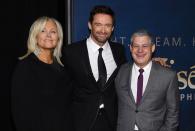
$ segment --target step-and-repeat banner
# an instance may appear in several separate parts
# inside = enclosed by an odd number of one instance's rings
[[[114,33],[111,40],[119,42],[125,46],[127,58],[129,59],[131,58],[128,46],[130,42],[130,37],[132,33],[136,30],[141,28],[145,28],[155,35],[155,42],[157,49],[155,56],[160,57],[167,58],[167,63],[171,64],[171,68],[175,69],[178,73],[179,86],[180,92],[180,131],[195,131],[195,0],[146,0],[148,1],[140,0],[77,0],[72,0],[73,8],[72,37],[72,41],[77,41],[88,37],[89,33],[87,24],[89,16],[90,11],[94,5],[108,5],[115,11],[116,17],[116,23]]]

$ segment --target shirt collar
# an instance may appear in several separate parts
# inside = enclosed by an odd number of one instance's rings
[[[143,68],[144,70],[144,72],[146,72],[151,69],[152,63],[152,61],[151,61]],[[139,72],[140,67],[139,67],[134,63],[133,65],[137,73],[138,72]]]
[[[88,45],[92,50],[94,52],[98,51],[99,48],[103,48],[105,51],[108,47],[108,41],[106,41],[106,43],[101,47],[97,44],[96,44],[92,38],[91,39],[91,35],[87,40]]]

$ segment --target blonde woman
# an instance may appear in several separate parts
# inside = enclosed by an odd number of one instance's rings
[[[71,125],[69,108],[71,103],[71,91],[70,82],[68,76],[63,67],[63,65],[60,60],[61,54],[61,49],[63,41],[63,33],[61,25],[56,19],[44,16],[37,19],[32,25],[29,32],[29,36],[27,44],[28,50],[25,55],[21,57],[17,65],[13,74],[12,83],[12,110],[14,122],[17,130],[20,131],[59,131],[72,130],[67,126]]]

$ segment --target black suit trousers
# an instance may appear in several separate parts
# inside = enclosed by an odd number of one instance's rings
[[[114,129],[112,129],[111,125],[108,119],[105,109],[101,108],[103,109],[100,109],[98,113],[97,118],[93,126],[91,131],[114,131]]]

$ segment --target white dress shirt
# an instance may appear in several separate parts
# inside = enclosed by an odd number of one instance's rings
[[[137,82],[139,74],[139,71],[140,67],[138,67],[134,62],[132,69],[131,84],[131,88],[134,98],[134,99],[136,103],[137,95]],[[150,73],[152,65],[152,64],[151,60],[143,69],[144,69],[143,76],[143,91],[142,93],[143,95],[146,88],[146,86],[148,82],[148,80]],[[138,130],[138,126],[137,128],[136,124],[134,130]]]
[[[98,49],[101,48],[100,46],[93,41],[91,37],[90,36],[87,40],[87,47],[89,58],[90,64],[93,74],[94,77],[97,82],[98,80],[99,75],[98,68],[98,63],[97,61],[99,53]],[[108,41],[101,47],[103,48],[102,55],[106,68],[107,74],[107,80],[108,80],[116,68],[117,66],[114,59],[110,46],[108,42]]]

